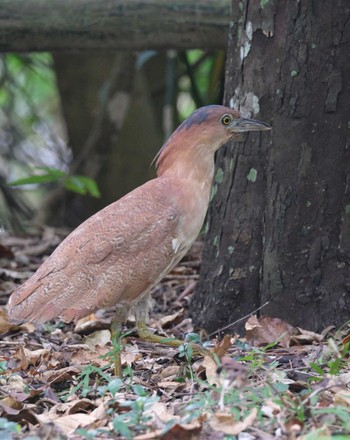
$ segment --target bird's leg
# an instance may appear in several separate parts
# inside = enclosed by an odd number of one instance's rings
[[[113,349],[114,373],[116,377],[122,377],[122,372],[121,353],[123,349],[122,332],[122,324],[126,319],[128,312],[127,308],[122,307],[116,308],[116,313],[113,320],[111,324],[111,338]]]
[[[136,304],[135,308],[136,328],[139,336],[143,341],[162,344],[165,345],[178,348],[186,343],[186,341],[181,340],[173,338],[168,338],[153,334],[147,326],[146,322],[148,321],[149,309],[149,297],[146,297]],[[193,354],[205,356],[206,355],[213,355],[209,350],[204,348],[197,344],[191,344]]]
[[[123,347],[122,346],[122,341],[121,337],[122,329],[122,324],[118,322],[113,321],[111,325],[111,338],[113,349],[113,351],[114,373],[116,377],[122,377],[121,352]]]

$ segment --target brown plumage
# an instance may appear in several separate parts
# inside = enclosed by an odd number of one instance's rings
[[[262,122],[241,118],[238,112],[222,106],[208,106],[195,111],[173,134],[158,153],[156,164],[158,177],[144,184],[92,216],[71,233],[42,265],[33,276],[13,293],[9,301],[9,315],[11,320],[17,322],[26,321],[43,322],[58,317],[66,321],[75,320],[101,308],[117,305],[116,322],[123,322],[132,306],[136,309],[137,320],[143,324],[147,314],[145,298],[153,286],[181,260],[199,233],[206,214],[214,171],[214,152],[241,131],[267,130],[271,127]]]

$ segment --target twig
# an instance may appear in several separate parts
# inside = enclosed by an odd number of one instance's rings
[[[268,305],[270,302],[269,300],[262,305],[248,314],[229,324],[215,331],[207,336],[207,338],[209,338],[216,334],[217,334],[235,325],[239,322],[246,319]]]

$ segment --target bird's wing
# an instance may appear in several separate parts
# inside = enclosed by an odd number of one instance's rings
[[[75,319],[86,315],[100,308],[108,307],[115,304],[127,308],[164,276],[183,255],[191,243],[182,243],[179,239],[179,227],[183,213],[177,203],[172,201],[166,184],[159,179],[154,179],[96,214],[83,223],[65,239],[30,279],[12,294],[9,304],[9,314],[11,319],[15,321],[29,320],[43,322],[59,316],[67,320]]]

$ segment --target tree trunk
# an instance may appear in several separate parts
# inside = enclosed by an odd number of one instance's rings
[[[197,48],[210,49],[226,47],[230,12],[230,0],[179,0],[173,1],[163,0],[17,0],[0,0],[0,52],[13,51],[66,51],[123,50],[167,49],[171,48],[182,49]]]
[[[350,200],[349,113],[350,91],[350,6],[346,0],[286,2],[241,1],[242,8],[234,8],[232,33],[228,50],[225,102],[233,107],[273,124],[271,135],[250,135],[244,143],[236,143],[218,153],[216,181],[214,187],[217,193],[209,211],[207,233],[200,278],[192,305],[195,324],[212,332],[237,320],[268,301],[261,313],[279,317],[293,324],[319,331],[328,325],[340,325],[350,318]],[[240,329],[242,325],[235,325],[230,331]]]

